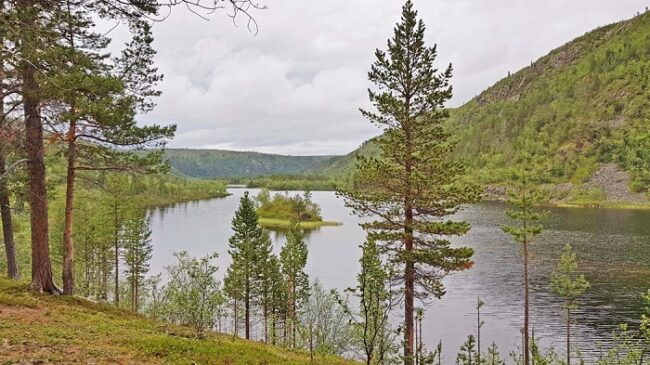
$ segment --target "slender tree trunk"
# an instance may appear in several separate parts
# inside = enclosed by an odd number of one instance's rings
[[[14,239],[13,228],[7,181],[6,161],[5,160],[4,148],[0,147],[0,213],[1,217],[5,250],[7,262],[8,277],[12,279],[18,279],[19,275],[16,258],[16,252]]]
[[[2,222],[3,238],[7,262],[8,277],[12,279],[19,279],[19,274],[16,259],[16,254],[11,211],[9,198],[8,179],[8,173],[6,169],[6,150],[8,142],[2,141],[2,145],[0,145],[0,217]],[[0,97],[0,138],[6,124],[4,112],[4,98]],[[0,95],[4,93],[2,83],[4,80],[4,60],[0,58]],[[0,6],[4,4],[0,3]]]
[[[114,254],[115,252],[114,261],[114,277],[115,303],[118,307],[120,300],[119,287],[119,226],[117,196],[114,196]]]
[[[264,304],[263,312],[264,320],[264,333],[265,343],[269,343],[269,330],[268,325],[269,327],[268,314],[268,308],[267,304]]]
[[[250,339],[250,283],[248,278],[247,278],[245,291],[246,289],[245,298],[245,337],[247,340]]]
[[[53,282],[52,268],[49,251],[49,238],[46,178],[44,161],[43,128],[39,108],[40,101],[38,96],[39,86],[35,79],[36,67],[26,60],[22,62],[20,67],[23,86],[22,94],[23,98],[26,136],[26,148],[28,163],[28,185],[31,225],[32,269],[32,276],[31,287],[35,290],[52,294],[60,292]],[[29,0],[24,0],[18,3],[23,8],[30,8],[34,4]]]
[[[524,260],[524,365],[530,365],[530,353],[529,344],[530,340],[529,335],[529,288],[528,265],[528,242],[523,242]]]
[[[567,317],[566,332],[566,336],[567,356],[567,365],[571,365],[571,353],[570,336],[571,316],[571,310],[569,306],[567,304]]]
[[[480,309],[480,299],[478,299],[477,302],[477,361],[478,365],[481,365],[481,330]]]
[[[418,342],[419,340],[418,347],[418,352],[421,359],[420,360],[420,365],[423,365],[423,339],[422,321],[422,317],[420,317],[419,322],[419,331]]]
[[[238,337],[238,300],[236,299],[234,299],[234,335]]]
[[[418,320],[416,319],[414,323],[414,333],[415,335],[414,340],[417,345],[418,341]],[[415,357],[415,365],[419,365],[420,350],[419,346],[416,346]]]
[[[63,239],[65,252],[63,266],[63,292],[66,296],[74,294],[75,285],[74,268],[75,252],[73,240],[73,213],[76,164],[76,117],[73,116],[70,121],[68,136],[67,176],[66,183],[65,209]],[[74,115],[75,109],[74,103],[72,103],[71,110],[71,114]]]
[[[410,198],[407,197],[405,207],[405,249],[407,252],[407,261],[405,267],[405,300],[404,307],[405,311],[404,354],[404,361],[405,365],[413,364],[414,346],[414,292],[415,270],[414,264],[408,255],[413,249],[413,230],[412,226],[413,220],[413,213],[410,204]]]

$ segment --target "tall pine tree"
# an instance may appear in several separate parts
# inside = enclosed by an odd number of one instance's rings
[[[129,218],[125,221],[123,235],[124,259],[126,279],[129,284],[131,305],[131,311],[138,313],[143,292],[142,288],[146,275],[149,270],[149,262],[152,258],[153,248],[151,241],[150,217],[144,212],[138,209],[130,212]]]
[[[270,253],[271,238],[259,225],[254,203],[247,191],[240,200],[240,205],[232,221],[232,228],[234,232],[229,241],[230,250],[228,251],[231,256],[232,262],[228,269],[224,282],[226,294],[235,301],[235,306],[241,302],[244,307],[244,316],[245,338],[250,340],[251,332],[251,318],[255,297],[259,289],[260,262],[264,261],[260,253],[265,252]],[[235,310],[235,321],[239,320],[237,310]]]
[[[353,189],[340,192],[346,199],[346,203],[360,216],[369,216],[374,220],[361,226],[369,232],[368,240],[375,240],[398,274],[394,279],[403,283],[404,307],[404,362],[412,365],[414,354],[414,302],[416,298],[440,297],[445,293],[441,279],[450,272],[470,268],[473,251],[469,248],[451,246],[447,237],[465,234],[470,228],[466,222],[451,221],[445,218],[457,212],[463,204],[474,201],[480,196],[476,188],[461,187],[458,183],[465,169],[463,165],[448,158],[454,145],[443,124],[448,115],[443,105],[453,96],[449,82],[452,72],[451,65],[441,72],[434,65],[437,55],[436,47],[427,47],[424,42],[425,24],[418,20],[412,2],[408,0],[403,7],[401,20],[394,29],[394,37],[388,41],[388,51],[376,50],[376,59],[368,75],[375,88],[369,91],[369,97],[377,112],[362,110],[362,114],[374,124],[384,129],[384,133],[376,142],[380,152],[380,157],[359,157]]]
[[[536,210],[535,205],[542,201],[542,197],[541,193],[537,188],[534,182],[534,173],[526,168],[517,170],[513,170],[512,179],[512,183],[513,187],[509,190],[509,203],[516,208],[506,212],[508,217],[518,222],[518,225],[510,225],[503,227],[503,231],[511,235],[515,241],[522,245],[523,272],[524,296],[524,322],[523,326],[524,340],[523,356],[524,360],[524,365],[530,365],[531,345],[529,325],[529,246],[535,237],[542,232],[543,227],[539,222],[545,214]]]
[[[285,334],[289,337],[288,342],[291,347],[295,347],[296,343],[298,319],[300,309],[304,306],[308,299],[310,286],[308,276],[305,271],[307,262],[308,252],[304,237],[304,232],[297,221],[292,221],[290,228],[287,234],[286,243],[281,250],[280,258],[286,289],[287,308],[286,309]]]

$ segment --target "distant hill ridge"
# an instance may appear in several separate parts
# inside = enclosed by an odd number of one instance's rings
[[[174,172],[188,177],[205,178],[248,177],[253,177],[273,175],[290,175],[301,174],[308,170],[313,169],[320,164],[338,156],[294,156],[253,152],[201,149],[166,149],[164,158],[168,160]]]

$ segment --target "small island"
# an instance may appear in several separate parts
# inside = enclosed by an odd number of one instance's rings
[[[343,224],[339,222],[327,221],[322,219],[320,207],[312,201],[310,192],[308,191],[303,194],[296,194],[292,197],[287,193],[284,194],[276,193],[273,197],[267,189],[263,189],[256,198],[258,205],[257,212],[259,219],[259,225],[268,229],[288,229],[293,221],[298,221],[300,226],[306,230],[318,228],[324,226],[338,226]]]

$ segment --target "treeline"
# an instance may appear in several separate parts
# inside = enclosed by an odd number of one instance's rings
[[[224,150],[170,149],[165,152],[165,159],[170,162],[173,169],[185,176],[200,178],[222,178],[243,177],[248,178],[269,175],[297,175],[316,167],[332,158],[332,156],[292,156],[254,152],[228,151]]]
[[[252,178],[237,178],[229,179],[229,182],[235,184],[243,184],[250,188],[264,188],[270,190],[282,191],[291,190],[316,191],[332,191],[345,186],[348,182],[344,177],[334,176],[312,175],[274,175]]]

